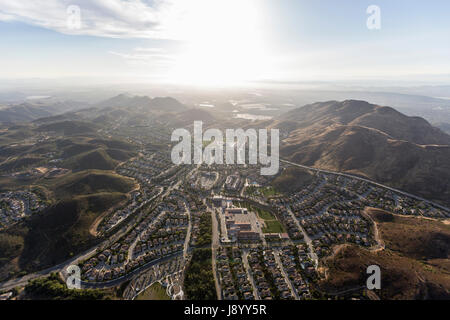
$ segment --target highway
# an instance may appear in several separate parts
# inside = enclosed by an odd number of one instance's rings
[[[20,278],[11,279],[0,284],[0,291],[7,291],[17,287],[25,286],[30,281],[42,277],[48,276],[52,273],[59,272],[63,279],[67,279],[66,268],[71,265],[75,265],[82,261],[87,259],[97,253],[97,251],[107,247],[111,245],[136,226],[134,222],[123,227],[116,233],[101,243],[82,253],[77,256],[55,266],[30,274],[24,276]],[[158,203],[157,199],[162,199],[169,194],[173,190],[179,187],[182,182],[180,179],[177,183],[170,187],[163,193],[152,199],[153,203]],[[134,219],[138,221],[140,218]]]
[[[151,267],[157,264],[168,261],[176,257],[183,255],[183,250],[159,259],[154,260],[132,271],[128,274],[122,277],[108,281],[102,282],[91,282],[81,281],[81,287],[84,289],[103,289],[115,287],[128,280],[130,280],[137,275],[147,270]]]
[[[305,169],[313,171],[320,173],[332,174],[334,175],[341,176],[358,180],[363,181],[376,186],[389,190],[393,192],[398,193],[417,200],[426,202],[431,204],[436,207],[446,211],[450,211],[450,209],[446,207],[436,203],[432,201],[427,200],[418,196],[384,185],[365,178],[349,174],[336,172],[302,165],[286,160],[280,158],[280,162]]]

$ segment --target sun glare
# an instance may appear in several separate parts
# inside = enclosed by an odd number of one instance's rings
[[[261,9],[257,0],[195,0],[189,2],[182,8],[178,7],[178,12],[182,18],[174,21],[173,25],[178,35],[186,44],[185,51],[178,56],[170,73],[170,80],[180,83],[187,83],[201,85],[222,85],[239,83],[255,79],[262,75],[262,70],[267,70],[265,64],[265,51],[263,39]]]

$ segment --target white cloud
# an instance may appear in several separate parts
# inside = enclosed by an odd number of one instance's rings
[[[65,34],[75,34],[121,38],[175,38],[166,25],[166,21],[173,16],[175,0],[58,0],[22,0],[18,1],[0,0],[0,21],[18,21],[50,29]],[[81,29],[69,29],[67,21],[70,17],[67,9],[72,5],[77,5],[81,11]]]
[[[124,63],[117,63],[122,67],[134,67],[135,72],[160,73],[175,81],[206,83],[223,81],[228,82],[242,81],[250,78],[259,77],[261,72],[270,69],[265,62],[265,50],[261,25],[263,21],[259,6],[259,0],[44,0],[0,0],[0,21],[18,21],[67,34],[122,38],[168,39],[182,41],[153,41],[165,49],[138,47],[130,51],[124,48],[108,51],[110,59],[114,56],[123,59]],[[81,28],[69,28],[68,22],[74,21],[67,8],[74,5],[80,7]],[[141,41],[143,47],[150,44],[145,41]],[[116,58],[110,61],[119,62]]]
[[[141,47],[137,47],[136,49],[135,47],[135,51],[140,52],[157,53],[164,53],[166,49],[154,47],[145,48]]]

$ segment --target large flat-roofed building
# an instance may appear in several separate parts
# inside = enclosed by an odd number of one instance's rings
[[[226,227],[228,238],[229,239],[234,242],[240,240],[261,240],[261,229],[259,224],[258,219],[254,213],[249,211],[245,208],[226,208],[224,214]]]
[[[280,234],[276,233],[266,233],[268,234],[264,234],[265,239],[268,240],[280,240],[281,238]]]
[[[238,240],[258,240],[260,239],[260,235],[258,232],[248,231],[239,231],[237,235]]]
[[[235,226],[239,228],[239,230],[244,231],[251,231],[252,229],[251,223],[235,223]]]
[[[244,208],[229,208],[225,209],[225,211],[226,216],[228,214],[236,215],[239,214],[248,214],[248,209]]]

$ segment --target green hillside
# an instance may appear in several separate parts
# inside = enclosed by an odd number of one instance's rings
[[[73,135],[82,134],[95,133],[96,129],[95,125],[86,122],[76,121],[64,121],[60,122],[57,122],[43,125],[38,127],[35,131],[42,132],[54,132],[61,133],[65,135]]]
[[[54,190],[57,199],[72,198],[73,196],[112,192],[126,193],[133,189],[135,184],[134,180],[119,175],[111,172],[107,172],[99,170],[89,170],[68,175],[51,182],[52,183],[47,183],[48,187]]]
[[[64,161],[61,166],[75,171],[92,169],[107,170],[112,170],[116,167],[119,162],[111,158],[105,150],[101,149],[97,149],[92,151],[76,155]]]
[[[314,176],[309,172],[303,169],[295,167],[290,167],[285,169],[281,174],[272,181],[272,186],[278,191],[285,193],[290,193],[295,192],[301,189],[312,182]]]
[[[33,166],[37,166],[42,163],[44,163],[46,159],[42,157],[38,156],[31,155],[29,156],[10,159],[0,164],[0,171],[10,172],[13,171],[18,171]]]

